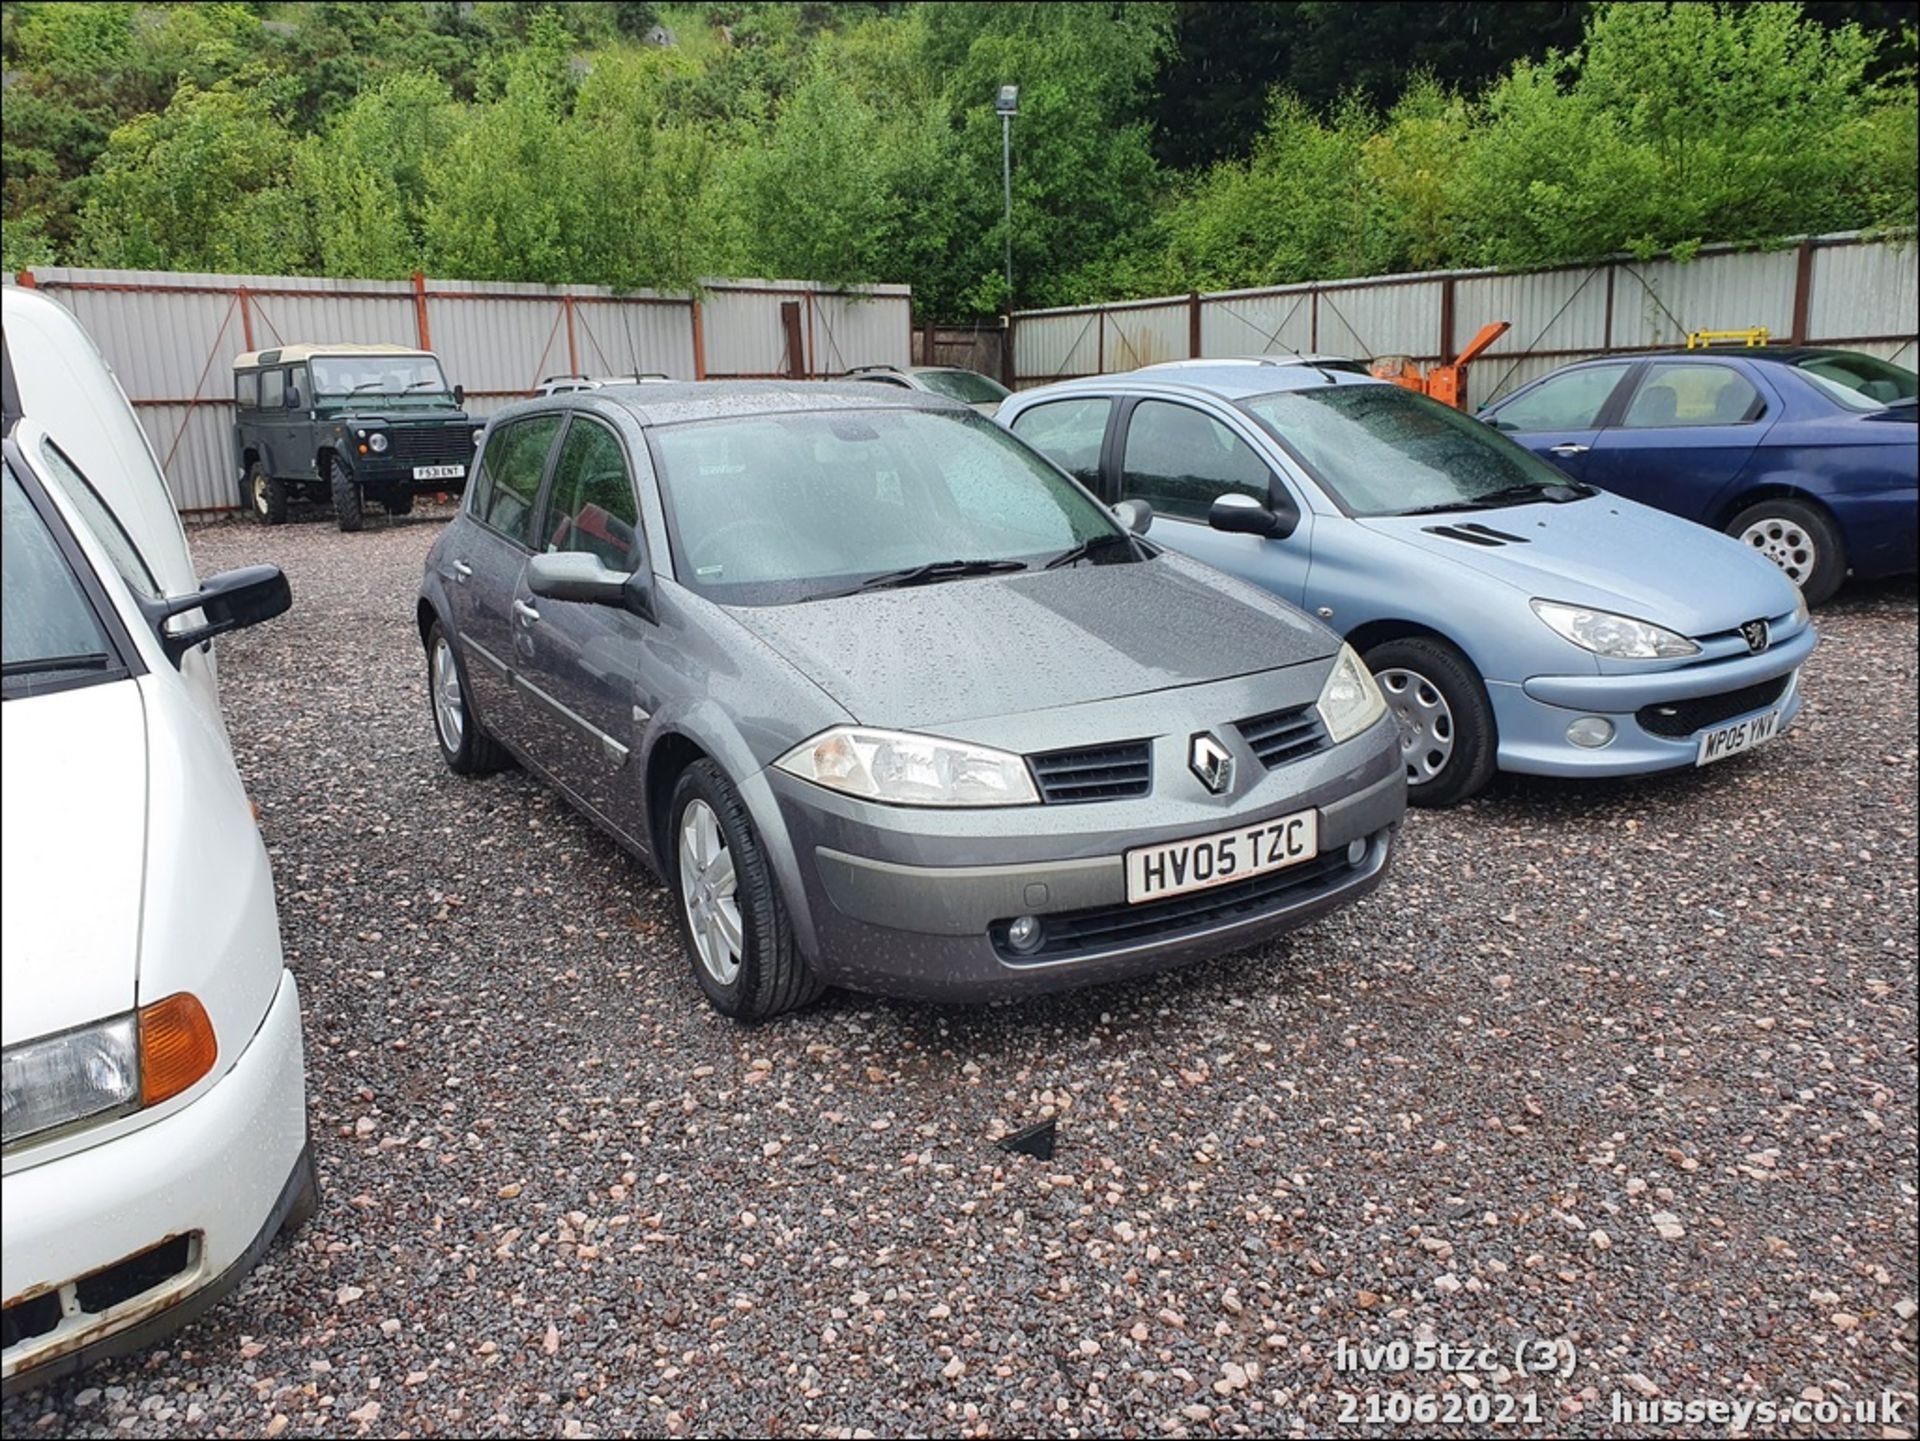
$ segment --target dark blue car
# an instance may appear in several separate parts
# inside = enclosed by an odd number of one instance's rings
[[[1803,347],[1760,347],[1736,351],[1680,351],[1593,360],[1562,368],[1482,410],[1481,417],[1575,478],[1726,532],[1768,554],[1801,588],[1810,605],[1830,598],[1849,572],[1866,579],[1916,570],[1916,375],[1896,364],[1860,353]]]

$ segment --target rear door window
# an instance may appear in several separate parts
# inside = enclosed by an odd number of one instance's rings
[[[1757,419],[1765,407],[1754,385],[1732,367],[1706,363],[1678,362],[1652,364],[1621,420],[1623,428],[1637,429],[1734,425]]]
[[[1012,422],[1011,431],[1097,493],[1100,488],[1100,464],[1102,447],[1114,401],[1107,397],[1091,397],[1048,402],[1024,411]]]
[[[249,371],[236,374],[236,404],[243,409],[257,408],[259,404],[260,388],[260,374],[256,371]]]

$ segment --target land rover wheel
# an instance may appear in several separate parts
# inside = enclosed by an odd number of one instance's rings
[[[268,474],[263,464],[256,460],[249,467],[246,479],[246,494],[254,517],[263,524],[278,525],[287,521],[288,493],[284,482]]]
[[[356,532],[362,529],[364,521],[362,491],[344,461],[336,454],[330,458],[330,477],[332,498],[339,529],[344,532]]]

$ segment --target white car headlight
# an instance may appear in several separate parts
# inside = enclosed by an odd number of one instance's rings
[[[0,1143],[9,1149],[32,1136],[119,1111],[136,1109],[141,1099],[138,1039],[134,1015],[125,1015],[106,1022],[7,1048],[0,1060]]]
[[[1343,644],[1317,701],[1317,708],[1330,738],[1337,744],[1362,732],[1382,717],[1387,709],[1384,698],[1370,672],[1351,647]]]
[[[389,440],[386,434],[376,431],[368,436],[368,447],[374,454],[383,454],[389,449]]]
[[[893,731],[843,725],[819,734],[782,756],[774,765],[790,774],[843,793],[893,804],[956,807],[987,807],[1037,804],[1039,799],[1023,757],[973,744]]]
[[[1530,605],[1538,617],[1564,639],[1592,653],[1616,659],[1660,659],[1685,657],[1700,654],[1700,647],[1691,640],[1671,630],[1641,620],[1591,608],[1533,598]]]

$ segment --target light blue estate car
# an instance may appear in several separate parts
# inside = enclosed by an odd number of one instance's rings
[[[1398,386],[1334,369],[1221,366],[1092,377],[1014,394],[996,417],[1112,504],[1139,500],[1153,507],[1153,540],[1253,582],[1306,609],[1348,639],[1371,666],[1398,718],[1413,801],[1449,805],[1478,792],[1497,770],[1557,776],[1616,776],[1708,764],[1773,739],[1801,708],[1797,676],[1817,640],[1796,586],[1764,557],[1730,537],[1574,481],[1479,421]]]

